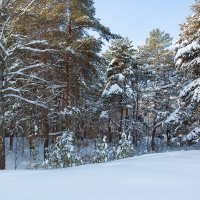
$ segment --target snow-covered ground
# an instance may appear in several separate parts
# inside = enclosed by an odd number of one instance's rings
[[[174,152],[141,156],[112,162],[103,164],[89,165],[65,169],[53,170],[47,170],[33,171],[29,170],[19,171],[0,171],[0,199],[3,200],[83,200],[187,200],[200,199],[200,194],[199,190],[200,184],[200,151],[191,151],[183,152]]]

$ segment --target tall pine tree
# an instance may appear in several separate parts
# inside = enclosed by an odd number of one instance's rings
[[[180,93],[179,98],[179,107],[167,118],[166,122],[171,128],[172,137],[171,142],[176,145],[193,144],[199,143],[200,135],[200,123],[199,125],[200,117],[200,71],[199,67],[200,63],[200,25],[199,21],[200,15],[200,1],[196,0],[195,4],[192,7],[193,15],[187,18],[186,22],[181,26],[181,31],[179,40],[177,42],[175,50],[176,50],[176,57],[175,55],[176,66],[179,71],[182,72],[184,77],[181,83],[183,86]]]

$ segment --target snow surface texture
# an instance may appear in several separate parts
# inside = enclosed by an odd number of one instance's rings
[[[154,154],[131,158],[103,164],[89,165],[71,168],[55,170],[27,171],[4,171],[0,172],[0,195],[2,200],[64,200],[68,199],[73,200],[143,200],[182,200],[199,199],[200,173],[199,169],[200,165],[200,151],[191,151],[185,152],[175,152],[159,154]]]

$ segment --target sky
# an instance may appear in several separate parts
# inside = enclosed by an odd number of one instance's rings
[[[94,5],[96,9],[96,17],[100,19],[102,24],[110,28],[112,32],[122,35],[123,37],[127,37],[133,41],[134,46],[137,46],[145,42],[145,40],[148,36],[151,30],[157,28],[170,34],[174,39],[174,43],[177,39],[180,31],[179,24],[185,22],[186,17],[191,14],[190,6],[194,3],[194,0],[94,0],[95,4]]]

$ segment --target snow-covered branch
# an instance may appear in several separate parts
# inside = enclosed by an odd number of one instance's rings
[[[45,108],[45,109],[49,107],[43,102],[30,100],[26,98],[22,97],[18,95],[12,94],[7,94],[3,96],[6,98],[7,97],[11,97],[24,101],[28,103],[36,106],[39,107]]]

